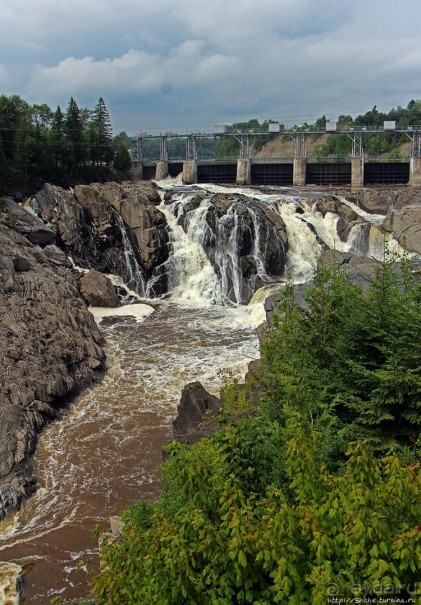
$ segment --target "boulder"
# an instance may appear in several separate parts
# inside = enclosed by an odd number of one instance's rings
[[[69,260],[64,251],[59,248],[55,245],[48,245],[42,250],[45,256],[49,262],[58,267],[62,267],[71,270],[72,266]]]
[[[99,272],[95,270],[91,270],[81,276],[79,280],[80,290],[83,296],[89,305],[97,307],[118,307],[120,304],[117,294],[110,279]]]
[[[421,203],[415,203],[398,209],[391,208],[388,213],[382,225],[383,229],[391,234],[402,246],[406,250],[411,253],[421,254]]]
[[[219,398],[207,392],[200,382],[194,382],[186,385],[183,388],[180,402],[177,408],[177,416],[173,423],[173,429],[175,438],[179,441],[187,443],[194,443],[213,432],[209,426],[203,426],[204,421],[205,422],[221,408],[221,402]]]

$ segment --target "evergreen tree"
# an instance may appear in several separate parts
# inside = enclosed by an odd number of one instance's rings
[[[306,414],[310,422],[325,422],[327,410],[336,421],[336,455],[354,438],[368,438],[377,449],[384,451],[391,447],[403,447],[407,452],[415,448],[421,425],[421,375],[419,361],[421,357],[421,324],[420,285],[404,262],[396,266],[392,257],[384,263],[378,276],[373,280],[370,291],[366,294],[337,270],[319,271],[306,296],[309,307],[307,312],[296,307],[292,288],[287,289],[281,303],[277,329],[271,335],[262,352],[264,398],[275,418],[284,419],[288,408]]]
[[[112,160],[114,154],[112,132],[112,128],[109,113],[102,97],[100,97],[97,104],[94,109],[93,114],[93,123],[95,136],[94,140],[95,150],[94,157],[100,164],[105,163],[107,166]]]
[[[62,170],[64,167],[67,150],[67,143],[65,133],[65,117],[59,105],[57,108],[53,116],[50,133],[50,138],[55,160],[55,166],[57,170]]]
[[[68,162],[68,166],[71,172],[75,174],[85,158],[85,149],[83,133],[83,128],[80,110],[75,100],[71,96],[65,116],[65,133],[67,141],[69,145]]]

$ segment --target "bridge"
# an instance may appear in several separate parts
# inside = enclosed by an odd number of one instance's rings
[[[386,121],[381,128],[368,127],[344,128],[335,122],[327,122],[324,129],[312,127],[296,127],[289,129],[282,129],[279,123],[270,123],[267,130],[229,130],[223,125],[215,125],[212,132],[179,133],[170,131],[158,134],[142,133],[136,137],[133,152],[133,162],[135,178],[160,180],[181,174],[184,184],[205,183],[235,183],[241,185],[267,185],[290,186],[321,185],[350,186],[360,188],[366,185],[401,185],[421,186],[421,125],[398,126],[394,121]],[[396,154],[364,155],[364,139],[368,134],[381,134],[390,135],[404,135],[410,143],[410,153],[406,155]],[[327,135],[346,135],[352,142],[351,154],[339,156],[323,156],[307,153],[306,145],[308,137]],[[253,137],[264,136],[269,140],[280,135],[294,142],[294,154],[289,156],[264,158],[253,156]],[[239,145],[239,157],[222,159],[199,157],[198,149],[201,139],[216,139],[220,137],[234,137]],[[174,139],[185,141],[184,157],[170,158],[168,142]],[[152,139],[159,140],[159,159],[148,158],[145,152],[145,142]]]

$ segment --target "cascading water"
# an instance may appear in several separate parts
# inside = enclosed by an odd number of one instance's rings
[[[284,270],[286,247],[286,237],[281,217],[255,199],[235,195],[222,197],[218,195],[194,192],[177,194],[164,207],[160,207],[166,215],[171,232],[175,260],[171,258],[167,264],[170,271],[170,284],[177,284],[176,291],[178,298],[180,285],[186,279],[180,281],[180,268],[174,273],[175,265],[182,249],[192,256],[189,263],[182,263],[184,270],[189,267],[202,271],[206,265],[210,281],[204,281],[215,290],[212,298],[205,294],[205,300],[219,303],[223,301],[246,304],[252,297],[255,291],[264,285],[281,279]],[[193,244],[197,247],[194,253],[187,248]],[[217,286],[213,283],[216,277],[218,281]],[[188,240],[181,242],[186,235]]]
[[[12,521],[7,519],[0,524],[0,559],[16,562],[26,570],[25,603],[33,605],[44,605],[57,594],[69,599],[86,595],[86,576],[77,564],[81,558],[92,560],[97,555],[97,545],[90,532],[97,521],[107,525],[109,515],[118,513],[136,497],[155,497],[159,484],[155,469],[161,460],[161,448],[171,437],[170,423],[175,414],[182,386],[191,380],[201,380],[210,391],[217,393],[220,385],[218,370],[230,369],[240,378],[249,360],[257,358],[259,354],[255,329],[264,317],[262,303],[265,296],[257,288],[289,278],[299,283],[311,278],[323,248],[329,247],[377,256],[384,247],[384,237],[376,227],[381,220],[369,221],[359,212],[360,221],[350,231],[345,242],[337,234],[338,216],[328,212],[323,215],[306,199],[236,188],[182,188],[158,208],[166,217],[172,252],[166,261],[154,269],[147,281],[141,271],[122,219],[116,214],[116,222],[121,231],[127,270],[126,280],[133,290],[154,297],[154,282],[166,275],[169,296],[143,312],[143,320],[127,305],[112,317],[96,312],[106,337],[109,363],[107,375],[103,382],[80,395],[62,420],[49,426],[42,434],[34,461],[40,488]],[[231,304],[253,299],[248,307]],[[10,562],[10,575],[20,569]]]
[[[186,233],[177,221],[177,209],[182,202],[178,199],[171,206],[161,205],[160,209],[165,214],[170,230],[170,240],[173,250],[171,255],[165,266],[168,276],[169,289],[172,299],[180,302],[194,304],[201,306],[211,304],[223,304],[224,299],[218,278],[202,246],[202,238],[205,227],[204,216],[206,212],[206,205],[199,208],[189,220]]]
[[[139,266],[134,249],[129,237],[126,226],[121,216],[113,209],[113,215],[120,230],[122,239],[123,250],[125,259],[126,273],[125,280],[127,286],[139,294],[144,296],[146,292],[146,280]]]

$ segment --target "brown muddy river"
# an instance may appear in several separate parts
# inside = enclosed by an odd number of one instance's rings
[[[36,473],[40,486],[36,494],[26,502],[17,516],[0,525],[0,560],[17,562],[24,570],[24,593],[21,603],[33,605],[47,605],[56,594],[66,600],[87,595],[87,567],[78,568],[82,559],[90,566],[97,561],[97,541],[90,535],[97,522],[107,527],[109,516],[115,515],[136,498],[154,498],[159,490],[159,478],[156,469],[162,460],[161,447],[172,438],[171,427],[183,384],[199,379],[210,391],[217,393],[221,382],[220,370],[232,369],[236,375],[242,375],[248,362],[259,355],[255,328],[263,319],[262,304],[237,309],[224,307],[193,308],[169,303],[159,303],[152,314],[138,321],[133,317],[104,318],[101,324],[107,341],[108,371],[103,381],[79,396],[63,419],[47,427],[40,439],[35,459]]]

